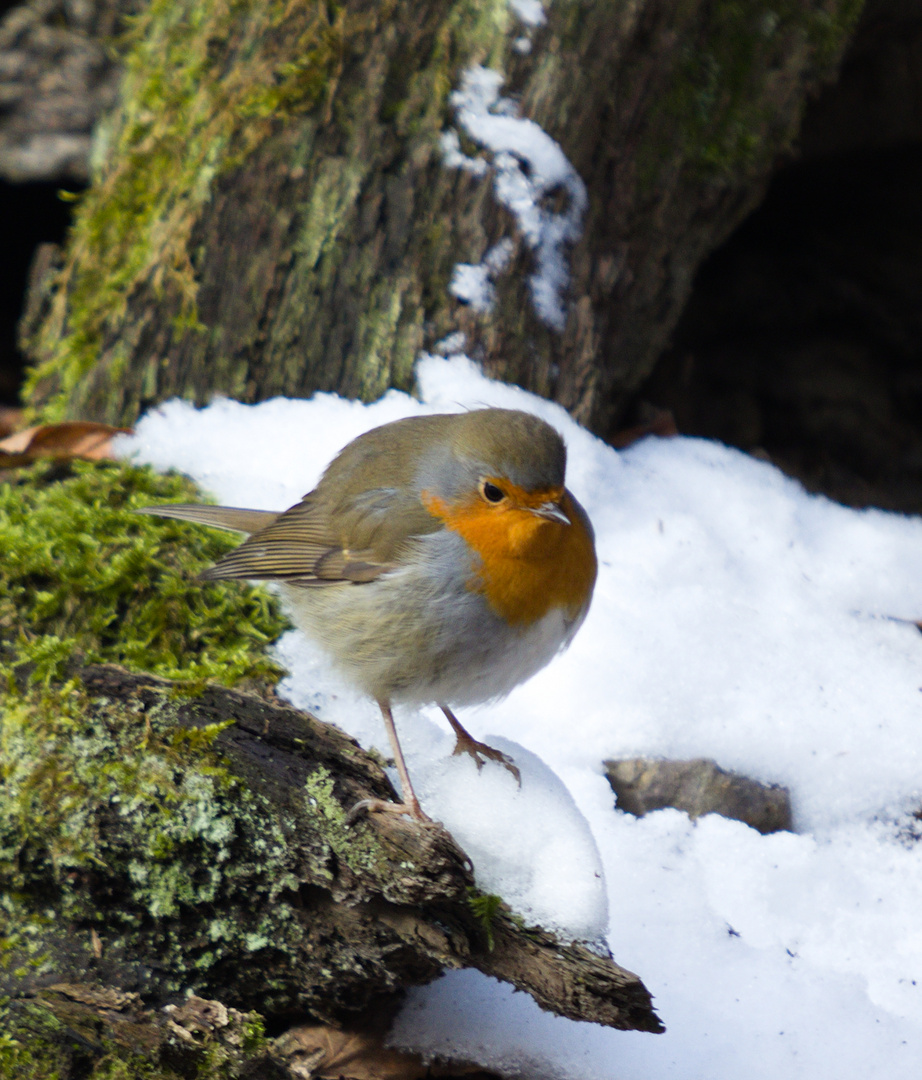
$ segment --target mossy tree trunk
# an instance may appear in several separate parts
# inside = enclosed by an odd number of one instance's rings
[[[49,418],[67,416],[131,422],[143,407],[175,394],[202,401],[216,391],[247,400],[328,390],[372,399],[390,386],[410,388],[415,356],[459,329],[488,371],[558,400],[599,432],[610,432],[628,395],[649,372],[681,310],[698,263],[759,199],[774,159],[791,145],[807,94],[834,72],[863,0],[780,0],[769,8],[730,0],[641,0],[635,3],[555,0],[540,26],[525,26],[505,0],[347,0],[339,4],[270,0],[153,0],[131,30],[120,105],[99,133],[97,178],[82,200],[59,268],[36,285],[26,343],[35,362],[30,394]],[[570,266],[563,321],[537,315],[527,281],[541,253],[496,196],[497,162],[460,124],[451,95],[474,63],[503,73],[502,95],[558,142],[588,195],[583,213],[566,184],[539,192],[540,210],[582,225],[560,249]],[[494,269],[495,303],[489,312],[461,303],[448,290],[456,264],[480,264],[501,239],[504,270]],[[446,156],[443,135],[456,128],[468,167],[455,167]]]

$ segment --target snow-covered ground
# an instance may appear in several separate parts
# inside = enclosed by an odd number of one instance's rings
[[[137,460],[187,472],[225,504],[283,510],[310,489],[333,454],[362,431],[400,417],[486,405],[527,408],[555,424],[569,444],[568,482],[595,524],[601,569],[591,613],[569,651],[502,702],[461,715],[476,737],[498,736],[523,769],[522,789],[501,768],[448,757],[454,742],[438,712],[398,712],[398,723],[425,809],[445,822],[472,856],[483,888],[501,894],[528,917],[587,939],[605,934],[616,959],[642,976],[668,1029],[664,1035],[616,1032],[543,1014],[528,997],[471,970],[451,974],[411,995],[392,1037],[400,1045],[480,1062],[513,1075],[608,1080],[876,1080],[917,1080],[922,1074],[922,844],[907,839],[912,811],[922,805],[922,636],[910,620],[922,617],[922,521],[876,511],[855,512],[806,493],[774,468],[718,444],[694,439],[647,440],[619,454],[582,430],[557,406],[483,377],[466,358],[425,358],[418,368],[421,401],[393,391],[369,407],[324,394],[307,401],[275,400],[251,407],[221,400],[201,412],[175,401],[143,419],[121,450]],[[742,824],[711,816],[694,823],[671,809],[636,819],[616,810],[600,764],[605,757],[714,757],[720,765],[792,790],[797,832],[764,837]],[[291,673],[281,688],[288,697],[387,753],[387,741],[375,707],[336,682],[314,647],[292,632],[277,647]]]

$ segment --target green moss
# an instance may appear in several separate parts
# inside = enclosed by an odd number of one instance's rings
[[[110,963],[146,966],[152,994],[161,999],[191,989],[206,996],[228,993],[271,1010],[297,1008],[319,990],[304,980],[305,928],[293,897],[304,879],[325,882],[333,859],[355,872],[386,880],[388,863],[366,822],[348,830],[328,772],[309,779],[303,800],[281,812],[253,790],[213,748],[228,723],[190,727],[189,697],[153,683],[127,703],[91,694],[78,676],[84,660],[114,661],[179,679],[190,694],[205,680],[265,682],[278,674],[263,649],[286,625],[267,593],[244,585],[203,585],[193,576],[236,542],[228,535],[133,513],[136,507],[197,497],[188,481],[129,465],[34,466],[0,487],[0,682],[0,986],[20,986],[53,969],[58,981],[93,979],[96,943]],[[258,1024],[246,1037],[258,1041]]]
[[[92,935],[95,931],[108,956],[129,956],[142,963],[155,959],[161,996],[191,988],[213,995],[229,965],[235,972],[235,992],[258,965],[262,999],[271,1005],[275,992],[287,1003],[297,996],[296,958],[303,933],[284,895],[297,888],[290,845],[266,803],[233,774],[211,746],[222,724],[190,731],[179,726],[175,704],[166,697],[152,707],[128,707],[89,696],[78,684],[70,683],[7,694],[0,717],[0,887],[5,909],[0,954],[19,965],[17,980],[43,968],[45,948],[64,942],[79,982],[81,965],[93,967]]]
[[[305,783],[305,796],[308,810],[329,849],[358,875],[368,875],[382,880],[387,868],[383,853],[375,835],[363,820],[347,825],[345,810],[333,796],[334,778],[325,768],[319,766]]]
[[[258,1014],[229,1011],[227,1026],[212,1034],[197,1030],[177,1046],[177,1037],[165,1031],[162,1019],[147,1009],[133,1013],[136,1029],[127,1038],[124,1030],[114,1037],[106,1032],[105,1013],[69,1008],[52,994],[40,993],[34,1000],[19,1000],[13,1008],[0,1004],[0,1080],[116,1080],[233,1080],[238,1077],[264,1075],[267,1068],[274,1076],[277,1070],[272,1067],[270,1042],[265,1038],[263,1018]]]
[[[232,535],[140,515],[133,510],[159,502],[197,501],[200,497],[188,480],[126,465],[75,464],[62,474],[58,466],[36,465],[0,486],[0,641],[16,644],[17,658],[0,650],[0,661],[33,665],[35,678],[49,678],[78,649],[90,663],[107,661],[196,684],[212,679],[230,686],[241,682],[274,683],[281,671],[266,657],[265,648],[288,625],[268,592],[242,583],[216,585],[196,581],[196,574],[237,543]]]
[[[333,88],[342,50],[345,10],[335,3],[302,5],[290,0],[154,0],[135,19],[121,44],[125,67],[121,110],[105,123],[95,157],[99,170],[89,191],[80,199],[68,243],[67,260],[56,282],[50,313],[30,348],[43,361],[31,372],[27,395],[38,387],[47,401],[42,415],[51,420],[62,418],[68,399],[95,364],[104,342],[124,333],[129,296],[143,282],[161,299],[168,297],[176,304],[176,328],[201,333],[196,301],[197,283],[190,241],[194,224],[220,177],[246,159],[276,129],[281,119],[314,107]]]
[[[268,1045],[263,1018],[258,1013],[249,1013],[243,1025],[241,1035],[243,1052],[252,1055],[266,1052]]]
[[[684,166],[699,180],[725,179],[762,171],[797,130],[797,115],[790,116],[786,99],[789,89],[785,69],[793,61],[811,81],[830,77],[862,10],[864,0],[840,0],[832,3],[796,0],[776,0],[758,7],[740,0],[719,0],[703,9],[705,16],[699,23],[679,27],[681,43],[669,82],[652,111],[645,143],[637,150],[638,173],[643,187],[655,190],[660,170],[680,154]]]
[[[425,316],[419,296],[428,267],[416,268],[416,282],[384,282],[371,245],[367,254],[346,239],[354,238],[362,191],[374,191],[397,161],[431,158],[448,111],[447,99],[459,69],[472,61],[500,66],[516,24],[504,0],[466,0],[418,12],[395,0],[379,5],[301,4],[294,0],[151,0],[121,44],[126,68],[118,110],[98,129],[93,186],[78,201],[63,266],[48,285],[47,314],[26,345],[35,362],[25,396],[46,420],[89,415],[132,422],[140,403],[166,392],[194,398],[201,387],[183,380],[204,354],[222,392],[249,395],[252,372],[237,353],[213,342],[223,339],[199,299],[199,282],[212,276],[199,228],[217,192],[229,186],[233,169],[288,170],[296,185],[305,174],[303,205],[289,208],[300,236],[260,358],[272,373],[265,393],[304,393],[316,369],[316,388],[328,389],[323,311],[314,319],[313,303],[324,304],[324,282],[341,282],[358,298],[379,290],[360,319],[360,338],[343,365],[338,390],[372,398],[391,385],[409,388],[413,352],[422,339]],[[171,323],[170,355],[183,354],[179,372],[144,367],[138,344],[150,324],[155,305]],[[394,43],[391,25],[408,21],[412,32],[402,51]],[[316,340],[303,341],[303,327],[318,325]],[[450,258],[447,241],[437,254],[439,267]],[[356,373],[367,360],[372,374]]]
[[[140,930],[152,919],[165,924],[185,910],[200,909],[204,939],[199,957],[209,954],[209,941],[235,942],[256,931],[256,923],[210,925],[209,905],[235,891],[237,878],[253,878],[255,869],[235,860],[244,833],[248,849],[260,850],[264,865],[257,874],[271,873],[273,893],[294,884],[284,870],[285,844],[261,809],[261,803],[216,757],[210,747],[222,725],[189,731],[177,726],[173,706],[166,700],[152,709],[130,709],[91,699],[77,685],[71,683],[8,695],[0,719],[0,770],[5,795],[0,802],[0,881],[12,902],[53,881],[58,884],[53,906],[56,918],[96,926],[110,938]],[[118,908],[100,916],[80,875],[87,873],[109,877],[126,891]],[[119,823],[112,832],[103,826],[110,815]]]
[[[486,894],[471,886],[468,890],[468,904],[477,920],[480,924],[485,936],[488,951],[492,951],[494,947],[494,941],[493,926],[495,918],[504,905],[502,898],[494,894]]]
[[[243,584],[229,588],[198,583],[195,574],[235,544],[234,537],[135,514],[134,509],[162,501],[197,500],[198,494],[188,480],[126,465],[43,465],[24,470],[0,487],[0,679],[5,690],[0,713],[0,887],[3,927],[0,954],[36,970],[44,964],[43,944],[73,925],[93,926],[116,936],[138,934],[149,924],[159,926],[157,950],[178,969],[189,962],[170,925],[188,907],[205,911],[218,896],[234,895],[236,877],[264,873],[231,858],[245,836],[284,883],[282,839],[265,822],[257,800],[214,758],[210,748],[219,727],[191,730],[178,726],[167,694],[156,708],[135,710],[93,701],[66,674],[74,661],[109,661],[179,680],[193,693],[207,680],[258,685],[275,682],[280,672],[264,651],[287,625],[269,593]],[[193,963],[205,974],[223,950],[251,949],[253,937],[278,941],[281,929],[272,921],[265,925],[237,920],[214,928],[204,915]],[[86,875],[129,885],[119,909],[121,924],[97,910],[98,893],[86,888]],[[118,822],[119,844],[108,841],[104,823],[111,814]],[[57,881],[57,892],[46,893],[48,880]]]
[[[12,1013],[4,1001],[0,1002],[0,1080],[60,1080],[71,1075],[71,1056],[60,1042],[60,1027],[45,1010],[33,1005],[25,1006],[20,1012]]]

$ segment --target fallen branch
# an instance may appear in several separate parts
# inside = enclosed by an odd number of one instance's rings
[[[66,932],[45,935],[48,964],[5,989],[20,997],[59,983],[95,983],[139,994],[157,1008],[188,989],[236,1008],[283,1016],[305,1011],[327,1023],[343,1023],[383,997],[432,980],[446,968],[474,967],[530,993],[542,1007],[567,1017],[625,1029],[662,1031],[645,987],[636,976],[580,944],[566,944],[539,928],[527,928],[501,903],[484,923],[483,905],[476,905],[471,863],[444,829],[390,814],[375,814],[351,827],[345,824],[346,812],[360,799],[395,797],[380,763],[339,730],[279,701],[210,685],[197,697],[182,697],[179,685],[107,664],[79,670],[89,722],[113,732],[128,775],[159,755],[169,759],[178,737],[186,755],[170,766],[177,793],[166,806],[146,794],[141,829],[160,828],[164,813],[191,819],[221,803],[214,825],[190,834],[161,860],[159,844],[147,863],[139,848],[137,821],[122,810],[129,800],[143,798],[132,791],[89,808],[96,817],[94,827],[106,840],[105,855],[63,883],[50,862],[19,894],[45,905],[56,896]],[[174,891],[181,899],[160,909],[145,883],[167,874],[192,883]],[[212,780],[207,806],[188,806],[179,795]],[[208,884],[208,904],[184,898],[203,879]]]

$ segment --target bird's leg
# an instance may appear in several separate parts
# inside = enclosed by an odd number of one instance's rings
[[[378,700],[393,753],[402,788],[403,803],[395,803],[373,799],[362,800],[352,808],[347,816],[347,822],[352,823],[364,812],[384,812],[402,814],[408,814],[419,822],[431,822],[430,818],[422,811],[411,782],[396,730],[395,722],[389,702]]]
[[[461,724],[447,706],[440,703],[440,707],[456,734],[456,744],[452,755],[464,753],[472,756],[477,765],[479,771],[483,765],[483,757],[497,762],[505,767],[516,779],[521,787],[521,775],[519,769],[508,755],[484,743],[475,740]]]

